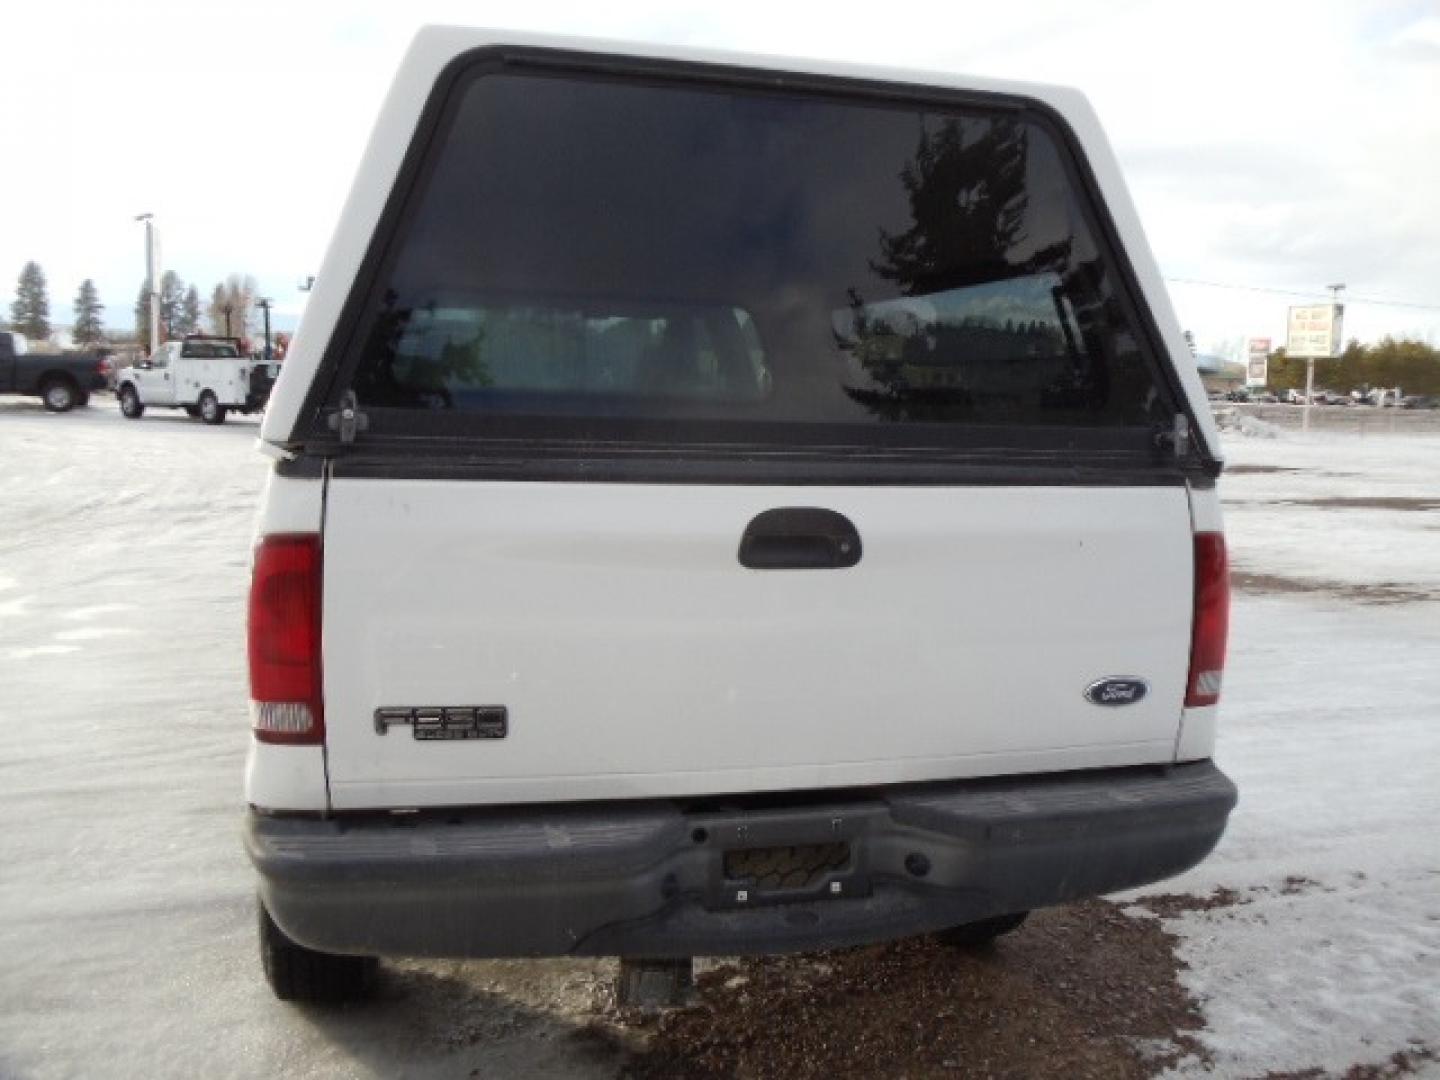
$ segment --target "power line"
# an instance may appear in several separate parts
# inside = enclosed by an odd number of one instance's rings
[[[1226,283],[1179,277],[1165,277],[1166,282],[1203,286],[1231,290],[1290,296],[1309,299],[1328,299],[1321,290],[1302,291]],[[1352,295],[1347,294],[1345,301],[1349,303],[1361,303],[1382,306],[1412,308],[1426,310],[1440,311],[1440,305]]]

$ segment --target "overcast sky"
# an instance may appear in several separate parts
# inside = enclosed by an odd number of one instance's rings
[[[1075,85],[1093,101],[1117,150],[1183,321],[1206,348],[1237,345],[1247,335],[1283,338],[1285,307],[1305,298],[1188,283],[1205,282],[1323,295],[1328,282],[1348,283],[1346,333],[1368,341],[1390,332],[1440,341],[1440,0],[1215,0],[1203,5],[1126,0],[1089,4],[1068,0],[864,4],[550,2],[252,0],[246,3],[18,0],[7,8],[0,82],[0,297],[7,305],[23,262],[35,258],[49,277],[54,318],[67,323],[80,279],[95,278],[111,324],[127,328],[144,269],[139,211],[153,211],[162,229],[164,264],[206,293],[228,271],[252,272],[282,312],[302,310],[297,283],[316,269],[383,93],[416,26],[432,22],[500,26],[927,68]],[[1362,303],[1361,297],[1412,302],[1410,307]]]

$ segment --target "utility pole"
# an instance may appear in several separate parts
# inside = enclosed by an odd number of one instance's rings
[[[270,315],[272,303],[271,299],[262,297],[258,300],[256,305],[263,311],[264,351],[264,361],[268,366],[272,361],[271,328]]]
[[[158,292],[160,271],[158,241],[158,234],[154,227],[153,213],[147,212],[135,216],[134,220],[145,222],[145,232],[146,282],[149,298],[149,349],[152,353],[159,346],[159,330],[160,298]]]

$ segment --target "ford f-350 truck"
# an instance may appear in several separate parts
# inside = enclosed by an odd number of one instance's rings
[[[348,998],[369,986],[377,957],[614,956],[672,958],[837,946],[933,932],[974,941],[1014,928],[1030,909],[1157,881],[1198,863],[1219,840],[1237,792],[1212,761],[1228,616],[1226,557],[1216,485],[1222,458],[1205,396],[1115,159],[1085,98],[1068,89],[973,78],[436,27],[417,36],[387,97],[260,432],[274,465],[260,509],[249,612],[251,718],[246,845],[259,874],[262,961],[281,998]]]
[[[273,367],[243,354],[240,339],[205,335],[188,335],[182,340],[163,343],[147,358],[135,365],[121,369],[116,376],[116,394],[122,414],[129,419],[140,419],[148,407],[181,408],[190,416],[212,425],[222,424],[230,410],[246,415],[263,410],[273,380]]]

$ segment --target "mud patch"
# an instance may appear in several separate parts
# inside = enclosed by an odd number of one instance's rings
[[[1417,1074],[1421,1066],[1440,1062],[1440,1055],[1433,1049],[1421,1043],[1415,1043],[1409,1048],[1396,1052],[1383,1062],[1370,1064],[1357,1064],[1340,1073],[1333,1073],[1317,1067],[1298,1071],[1273,1071],[1265,1074],[1260,1080],[1383,1080]]]
[[[1254,898],[1227,887],[1217,887],[1210,894],[1203,896],[1180,894],[1164,894],[1150,895],[1138,898],[1133,904],[1163,918],[1175,918],[1188,913],[1214,910],[1248,904]]]
[[[1227,887],[1216,887],[1207,895],[1181,894],[1156,894],[1139,897],[1127,906],[1139,908],[1162,918],[1171,919],[1195,912],[1207,912],[1246,905],[1268,895],[1297,896],[1317,889],[1329,892],[1336,891],[1314,879],[1299,875],[1289,875],[1275,888],[1268,886],[1252,886],[1243,892]]]
[[[1289,595],[1300,594],[1321,594],[1348,601],[1370,604],[1400,604],[1440,600],[1440,594],[1393,582],[1349,583],[1323,579],[1297,578],[1274,574],[1237,571],[1231,574],[1232,589],[1253,593]]]
[[[1421,497],[1388,497],[1369,496],[1365,497],[1330,497],[1307,499],[1289,499],[1277,500],[1280,505],[1299,506],[1327,509],[1385,510],[1390,511],[1415,511],[1419,512],[1440,510],[1440,499]]]
[[[1020,930],[988,948],[969,951],[945,947],[931,939],[912,939],[878,946],[797,956],[746,959],[699,976],[697,1005],[656,1019],[625,1016],[620,1025],[648,1032],[647,1046],[626,1065],[622,1075],[647,1080],[663,1077],[713,1078],[948,1077],[1148,1077],[1180,1059],[1209,1060],[1193,1034],[1204,1026],[1199,1010],[1177,980],[1176,939],[1155,919],[1127,915],[1114,902],[1094,900],[1038,913]]]

